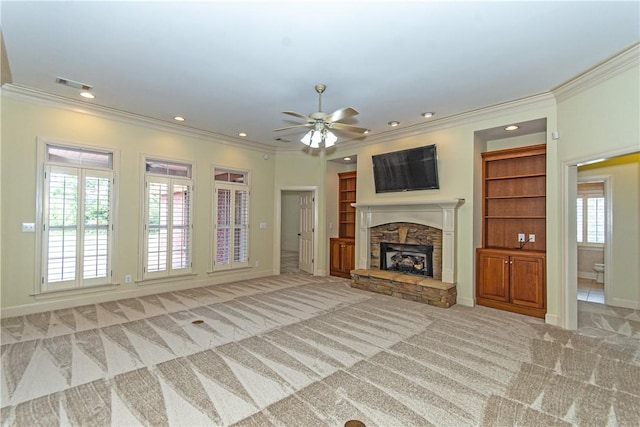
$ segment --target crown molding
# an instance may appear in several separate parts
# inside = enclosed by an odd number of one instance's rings
[[[87,103],[14,84],[4,84],[0,89],[1,96],[41,105],[57,108],[101,118],[149,128],[160,131],[230,146],[237,148],[239,147],[250,150],[264,153],[275,154],[276,150],[273,146],[259,142],[236,138],[182,125],[173,124],[156,119],[102,106]]]
[[[615,76],[638,66],[640,59],[640,43],[637,43],[618,54],[598,64],[590,69],[568,81],[552,89],[552,92],[558,101],[566,100]]]
[[[515,114],[535,109],[553,107],[557,104],[552,92],[545,92],[539,94],[490,106],[440,118],[424,123],[408,126],[402,129],[389,131],[367,137],[360,140],[349,140],[337,145],[341,148],[348,149],[355,149],[374,144],[396,141],[396,140],[432,132],[453,127],[464,126],[479,121],[502,117],[508,114]]]

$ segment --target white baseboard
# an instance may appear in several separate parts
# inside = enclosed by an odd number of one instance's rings
[[[547,313],[546,315],[545,313],[545,323],[551,325],[556,326],[560,326],[559,317],[559,316],[552,314]]]
[[[457,295],[456,302],[458,304],[464,306],[470,307],[474,307],[475,306],[475,302],[473,298],[466,298],[458,296]]]
[[[168,292],[193,288],[230,283],[237,281],[254,279],[273,275],[272,270],[257,270],[253,270],[232,273],[195,280],[182,281],[153,285],[145,285],[134,289],[105,291],[98,293],[86,294],[75,296],[65,296],[58,299],[51,299],[44,301],[37,301],[33,303],[4,308],[0,312],[0,318],[13,317],[48,311],[70,308],[77,306],[100,303],[122,299],[139,297],[162,292]]]
[[[612,306],[625,308],[637,310],[640,310],[640,301],[636,301],[616,298],[612,298],[614,299],[607,299],[607,304]]]

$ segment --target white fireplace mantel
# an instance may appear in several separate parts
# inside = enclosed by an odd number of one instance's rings
[[[378,225],[397,222],[411,222],[441,229],[443,234],[442,239],[442,281],[448,283],[456,283],[455,251],[456,231],[456,209],[464,203],[464,199],[449,199],[447,200],[390,202],[360,203],[351,204],[356,208],[357,215],[356,248],[356,269],[366,269],[370,267],[369,229]]]

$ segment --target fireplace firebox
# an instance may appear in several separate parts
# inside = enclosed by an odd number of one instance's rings
[[[396,243],[380,242],[380,270],[397,271],[403,273],[433,277],[433,246],[429,245],[403,244]]]

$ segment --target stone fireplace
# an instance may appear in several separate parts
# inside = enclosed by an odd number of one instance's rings
[[[455,252],[456,230],[456,210],[464,202],[463,198],[450,200],[427,202],[422,201],[393,203],[356,203],[357,220],[356,243],[356,269],[352,271],[352,286],[363,289],[448,308],[456,302],[456,275]]]

